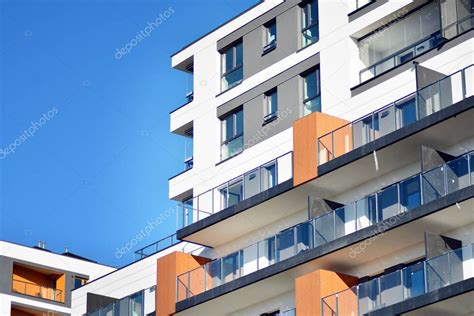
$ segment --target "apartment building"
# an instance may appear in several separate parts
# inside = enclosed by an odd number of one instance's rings
[[[344,0],[264,0],[172,55],[172,66],[190,78],[192,89],[185,95],[186,103],[170,113],[170,132],[182,136],[186,146],[183,172],[169,179],[169,198],[177,202],[179,228],[176,234],[137,251],[140,260],[74,291],[72,315],[267,315],[330,316],[363,315],[474,315],[474,307],[474,59],[474,0]]]
[[[115,268],[103,265],[77,255],[67,250],[63,253],[59,254],[48,250],[44,242],[40,242],[36,247],[28,247],[0,240],[0,315],[24,316],[65,315],[71,315],[71,291],[84,285],[92,280],[115,270]]]
[[[473,273],[474,207],[473,201],[474,91],[474,1],[437,0],[433,1],[412,0],[376,1],[287,0],[283,1],[263,1],[172,55],[172,67],[192,75],[194,86],[188,102],[170,113],[171,132],[180,135],[193,144],[192,156],[188,150],[185,170],[169,180],[169,197],[184,204],[177,239],[207,246],[206,256],[184,258],[171,268],[166,256],[158,260],[157,300],[162,286],[176,286],[176,298],[157,305],[157,315],[383,315],[474,315]],[[160,268],[176,275],[176,284],[160,284]],[[186,272],[182,268],[189,259],[196,267]]]

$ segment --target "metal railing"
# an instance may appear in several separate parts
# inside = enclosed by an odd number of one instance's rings
[[[357,201],[351,203],[282,231],[275,235],[239,250],[224,257],[216,259],[191,271],[182,274],[177,277],[177,301],[185,299],[259,270],[294,256],[303,251],[314,248],[372,225],[380,223],[380,230],[386,230],[389,223],[383,221],[394,216],[403,216],[410,210],[464,188],[474,183],[474,152],[470,152],[431,170],[414,175],[384,188]]]
[[[136,251],[135,252],[135,260],[139,260],[143,258],[147,257],[156,253],[172,246],[180,242],[176,237],[176,233],[173,234],[168,236],[161,239],[142,248]]]
[[[84,314],[87,316],[118,316],[127,315],[140,316],[144,316],[144,305],[145,297],[144,290],[143,290],[129,296],[113,302],[92,312]]]
[[[329,161],[396,130],[409,125],[421,119],[439,111],[467,98],[474,95],[474,65],[471,65],[440,80],[398,100],[361,118],[332,131],[318,138],[317,142],[318,154],[318,165],[321,165]]]
[[[14,279],[12,279],[12,291],[17,293],[30,296],[37,297],[48,300],[59,302],[64,302],[63,291],[55,288],[40,286],[40,285],[23,281]]]
[[[406,300],[450,285],[470,278],[474,277],[474,245],[472,244],[436,257],[407,266],[394,272],[386,274],[343,291],[328,296],[321,299],[322,310],[321,315],[328,316],[363,315],[375,310],[401,302]]]
[[[285,154],[263,164],[256,168],[226,182],[197,196],[183,204],[178,214],[178,227],[185,227],[206,217],[238,203],[281,183],[293,178],[293,160],[292,151]]]

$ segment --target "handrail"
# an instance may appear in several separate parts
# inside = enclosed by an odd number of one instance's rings
[[[20,280],[12,278],[12,291],[22,294],[30,296],[38,297],[52,301],[63,302],[63,291],[57,288],[47,287],[33,283]],[[23,285],[23,291],[17,287],[15,287],[15,283],[19,284],[20,286]],[[34,291],[37,289],[38,291]]]
[[[160,239],[159,240],[149,244],[146,246],[135,251],[135,254],[139,257],[135,260],[139,260],[161,251],[177,244],[182,241],[176,239],[176,233],[174,233],[170,235]],[[145,250],[150,248],[154,248],[154,250],[150,253],[146,253]],[[170,242],[164,245],[166,246],[160,246],[160,242],[161,244],[165,241],[169,241]]]
[[[333,130],[317,138],[318,159],[317,164],[321,165],[354,149],[371,142],[380,137],[394,131],[407,126],[419,120],[470,96],[473,95],[474,63],[440,79],[427,86],[394,101],[372,112]],[[405,121],[402,117],[402,109],[397,107],[408,103],[413,102],[414,112],[414,116],[411,121]],[[450,79],[458,85],[451,85]],[[384,114],[387,114],[387,118],[382,121]],[[343,133],[337,139],[336,135],[339,133]],[[335,146],[335,142],[340,144]]]

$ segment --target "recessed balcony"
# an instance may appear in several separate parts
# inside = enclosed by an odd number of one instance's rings
[[[64,291],[66,278],[65,274],[50,271],[40,268],[33,267],[17,264],[13,264],[12,287],[12,292],[32,297],[63,303],[65,299]]]

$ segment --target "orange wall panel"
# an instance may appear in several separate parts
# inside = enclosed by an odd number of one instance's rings
[[[293,145],[294,151],[293,155],[294,163],[294,176],[293,181],[295,186],[311,180],[317,177],[317,167],[318,155],[317,144],[318,138],[336,129],[348,124],[348,121],[319,112],[315,112],[300,119],[294,122],[293,127]],[[341,152],[346,148],[352,146],[351,142],[352,136],[348,137],[347,133],[351,132],[350,128],[343,127],[341,134],[344,138],[335,140],[335,147],[334,151]],[[332,151],[332,140],[328,137],[323,140],[326,146]]]
[[[156,316],[167,316],[173,314],[175,311],[177,288],[177,276],[197,268],[210,261],[210,259],[194,256],[180,252],[175,252],[158,259],[157,262],[157,278],[156,301]],[[204,273],[197,273],[196,277],[192,277],[190,289],[193,291],[203,291],[204,287]],[[184,299],[186,289],[183,285],[179,285],[179,292],[181,295],[180,299]],[[185,281],[187,285],[187,279]]]
[[[349,288],[358,283],[358,278],[331,271],[323,270],[318,270],[299,277],[295,280],[296,310],[297,316],[314,316],[321,315],[321,300],[322,298]],[[339,315],[346,315],[350,316],[350,310],[352,306],[344,306],[343,310],[348,312],[347,314],[343,313]],[[325,306],[325,311],[330,311],[330,306]]]

